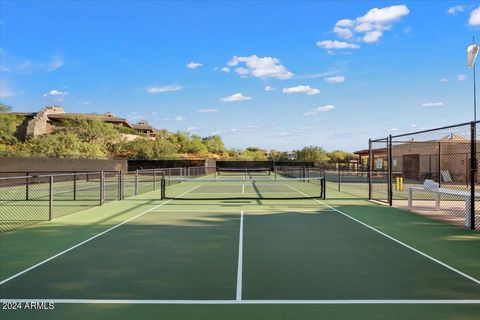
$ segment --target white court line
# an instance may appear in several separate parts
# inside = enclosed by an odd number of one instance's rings
[[[117,299],[0,299],[1,303],[15,302],[18,303],[39,303],[72,304],[170,304],[197,305],[254,304],[274,305],[277,304],[314,304],[337,305],[360,304],[369,304],[373,305],[384,304],[418,304],[422,305],[435,304],[480,304],[480,299],[438,299],[434,300],[430,299],[370,299],[320,300],[153,300]]]
[[[239,241],[238,259],[237,278],[236,299],[236,301],[241,301],[242,299],[242,286],[243,264],[243,226],[244,212],[242,209],[240,219]]]
[[[179,212],[181,213],[186,212],[196,213],[197,212],[223,212],[228,213],[232,212],[237,213],[239,209],[209,209],[211,210],[205,209],[170,209],[163,207],[167,209],[161,210],[153,210],[150,212],[160,212],[164,213]],[[295,208],[289,209],[275,209],[249,209],[243,211],[254,212],[297,212],[301,213],[304,212],[326,212],[324,211],[330,212],[337,211],[332,209],[299,209]]]
[[[480,285],[480,280],[477,279],[437,259],[432,257],[425,253],[408,245],[393,237],[388,235],[381,231],[353,217],[335,208],[316,199],[311,199],[321,204],[330,208],[348,218],[354,221],[359,223],[364,226],[397,243],[425,257],[460,275]],[[307,196],[308,195],[299,190],[293,187],[289,186],[291,188],[302,194]]]
[[[119,227],[124,224],[129,222],[145,214],[174,200],[174,199],[184,195],[198,188],[199,186],[189,190],[174,198],[153,207],[143,212],[120,223],[79,243],[69,248],[46,259],[20,272],[1,281],[0,286],[7,282],[46,263],[74,249],[97,238],[98,237],[111,231]]]

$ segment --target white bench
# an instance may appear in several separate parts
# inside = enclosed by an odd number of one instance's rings
[[[470,220],[471,192],[467,191],[458,190],[445,188],[435,188],[413,187],[409,187],[408,198],[408,207],[410,211],[413,206],[413,191],[416,191],[435,194],[435,209],[440,210],[441,195],[449,195],[463,198],[465,201],[465,209],[464,213],[465,219],[465,225],[470,227]],[[475,199],[480,199],[480,193],[476,192],[475,195]]]

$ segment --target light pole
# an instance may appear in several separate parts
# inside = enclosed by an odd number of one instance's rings
[[[476,78],[475,61],[478,55],[479,47],[475,42],[475,38],[473,36],[473,41],[471,45],[467,47],[467,65],[469,68],[473,68],[473,87],[474,95],[473,93],[474,105],[474,122],[471,123],[471,151],[470,168],[471,172],[470,177],[470,197],[471,201],[470,208],[470,228],[475,230],[475,200],[476,192],[475,192],[477,180],[477,135],[476,130],[477,126],[476,119]]]
[[[477,119],[476,114],[476,72],[475,61],[477,57],[479,49],[479,44],[478,46],[475,42],[475,38],[473,36],[473,40],[472,44],[467,47],[467,64],[468,68],[473,68],[473,93],[474,117],[474,121],[475,123]]]

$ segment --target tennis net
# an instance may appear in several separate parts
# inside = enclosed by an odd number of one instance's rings
[[[238,177],[244,177],[265,176],[271,176],[271,169],[269,168],[217,168],[216,170],[216,174],[217,176]]]
[[[168,199],[199,200],[241,199],[326,199],[325,178],[305,179],[288,178],[276,179],[265,179],[252,177],[247,179],[237,179],[233,178],[227,179],[176,179],[173,184],[177,185],[178,183],[187,184],[191,187],[191,191],[187,194],[180,197],[176,197],[175,189],[165,187],[170,184],[166,179],[163,179],[161,185],[161,192],[162,198]]]

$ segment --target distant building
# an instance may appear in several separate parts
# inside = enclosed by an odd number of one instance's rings
[[[286,155],[288,160],[297,160],[297,154],[294,152],[287,152]]]
[[[70,113],[66,113],[63,107],[57,106],[50,106],[44,108],[38,112],[11,112],[13,114],[25,117],[25,121],[17,127],[16,135],[19,140],[24,140],[28,137],[37,137],[43,135],[52,133],[54,130],[56,125],[60,125],[64,121],[81,118],[92,119],[99,119],[105,122],[118,126],[132,129],[140,133],[145,134],[151,137],[155,137],[157,131],[145,121],[140,121],[136,124],[132,125],[124,118],[116,117],[113,113],[108,112],[102,115],[96,114]]]
[[[154,136],[156,135],[156,131],[147,121],[143,120],[139,121],[133,125],[133,129],[139,132],[146,134],[150,136]]]

